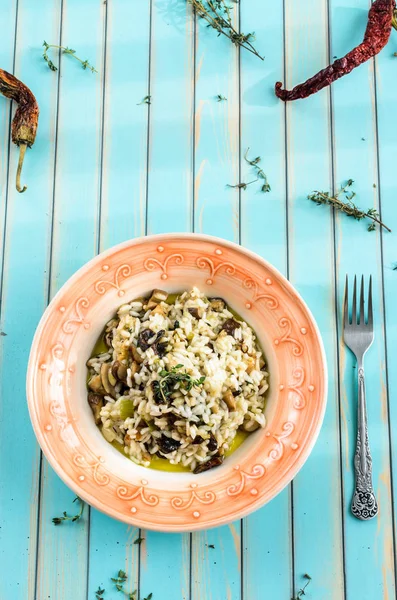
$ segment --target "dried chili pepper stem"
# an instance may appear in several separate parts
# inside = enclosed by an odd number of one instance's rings
[[[355,68],[376,55],[386,46],[390,36],[392,26],[397,29],[397,21],[396,0],[375,0],[369,10],[367,27],[364,36],[363,42],[342,58],[338,59],[333,63],[303,83],[298,85],[291,90],[282,89],[282,82],[277,82],[275,86],[275,93],[282,101],[289,101],[305,98],[317,92],[343,76],[349,73]]]
[[[34,143],[38,126],[39,108],[35,97],[29,88],[14,76],[0,68],[0,92],[6,97],[15,101],[18,105],[12,123],[12,140],[20,149],[19,158],[16,176],[16,188],[18,192],[22,193],[27,189],[26,185],[22,187],[20,182],[23,163],[27,147],[31,147]]]
[[[23,143],[25,144],[20,144],[19,149],[20,150],[16,177],[16,188],[18,192],[22,193],[26,191],[27,187],[25,184],[22,189],[20,181],[23,163],[26,150],[27,146],[27,144]]]

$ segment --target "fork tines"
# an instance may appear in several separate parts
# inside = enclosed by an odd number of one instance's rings
[[[352,312],[352,318],[349,317],[348,288],[348,276],[346,276],[345,296],[344,305],[344,327],[360,325],[363,326],[373,327],[373,316],[372,293],[372,275],[369,279],[368,298],[368,306],[367,321],[365,318],[365,305],[364,294],[365,296],[364,276],[361,277],[360,302],[359,305],[359,312],[357,316],[357,276],[354,276]]]

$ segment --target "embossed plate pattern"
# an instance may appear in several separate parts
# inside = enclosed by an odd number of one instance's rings
[[[37,438],[48,460],[59,475],[76,493],[93,506],[117,519],[146,528],[167,531],[193,530],[220,525],[248,514],[273,498],[294,476],[307,458],[319,432],[325,410],[327,379],[325,357],[319,332],[312,316],[300,296],[278,271],[256,255],[224,240],[202,235],[171,234],[141,238],[124,243],[96,257],[76,273],[57,294],[44,314],[35,335],[28,368],[27,389],[30,414]],[[85,362],[103,326],[121,303],[161,286],[171,292],[187,289],[195,285],[209,295],[222,296],[256,331],[269,363],[270,391],[266,411],[267,427],[255,433],[220,467],[197,476],[187,473],[165,473],[137,466],[112,448],[103,438],[95,426],[86,400],[85,379]]]

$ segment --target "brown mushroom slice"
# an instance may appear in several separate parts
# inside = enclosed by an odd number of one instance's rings
[[[138,351],[136,347],[137,346],[131,345],[131,353],[134,360],[136,362],[139,364],[143,363],[144,361],[144,360]]]
[[[216,455],[215,455],[207,461],[199,464],[194,470],[193,473],[195,474],[199,474],[206,471],[221,465],[222,464],[224,460],[224,456]]]
[[[234,334],[235,330],[240,328],[241,326],[242,325],[232,318],[228,318],[224,323],[221,330],[225,331],[230,336],[234,337]]]
[[[155,309],[154,307],[151,313],[152,314],[159,314],[162,316],[166,316],[165,313],[164,305],[160,303],[158,304],[156,304]]]
[[[243,426],[243,430],[249,433],[251,433],[255,431],[260,427],[258,422],[252,419],[248,421],[246,421],[244,422],[242,428]]]
[[[101,376],[96,374],[88,381],[88,386],[92,391],[96,393],[103,394],[105,393],[105,391],[102,384]]]
[[[109,380],[110,363],[103,363],[101,366],[100,377],[101,375],[102,384],[107,394],[111,395],[112,397],[116,397],[114,386],[112,386]]]
[[[226,304],[224,300],[222,298],[216,297],[212,297],[214,298],[209,298],[210,308],[216,312],[221,312],[226,308]]]
[[[133,378],[136,372],[137,373],[139,369],[139,366],[137,362],[133,362],[131,365],[131,378]]]
[[[122,382],[126,382],[127,376],[127,369],[126,365],[125,365],[119,361],[115,361],[112,365],[111,369],[111,373],[115,379]],[[111,381],[109,375],[109,380]],[[116,385],[115,383],[111,385]]]
[[[200,319],[202,315],[201,316],[199,308],[195,307],[190,307],[192,308],[188,308],[188,311],[192,317],[198,320]]]
[[[166,301],[168,297],[168,293],[163,290],[155,289],[154,289],[150,298],[146,306],[147,310],[155,308],[158,304],[162,302],[166,302]]]
[[[223,396],[223,398],[222,398],[226,404],[228,406],[229,410],[234,411],[236,410],[236,401],[234,397],[232,392],[229,389]]]
[[[104,404],[103,398],[102,396],[98,394],[93,392],[89,392],[88,395],[88,402],[90,406],[94,416],[95,423],[96,425],[100,424],[101,420],[100,413],[102,408]]]

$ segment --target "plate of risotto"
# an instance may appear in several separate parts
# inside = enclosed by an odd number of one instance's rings
[[[288,484],[306,460],[317,438],[326,405],[327,372],[321,337],[309,309],[290,283],[271,265],[258,256],[230,242],[208,236],[192,234],[170,234],[136,239],[115,247],[90,261],[63,286],[44,314],[33,341],[27,379],[28,404],[36,436],[48,460],[66,484],[91,505],[117,519],[141,527],[167,531],[191,531],[220,525],[241,517],[265,504]]]

